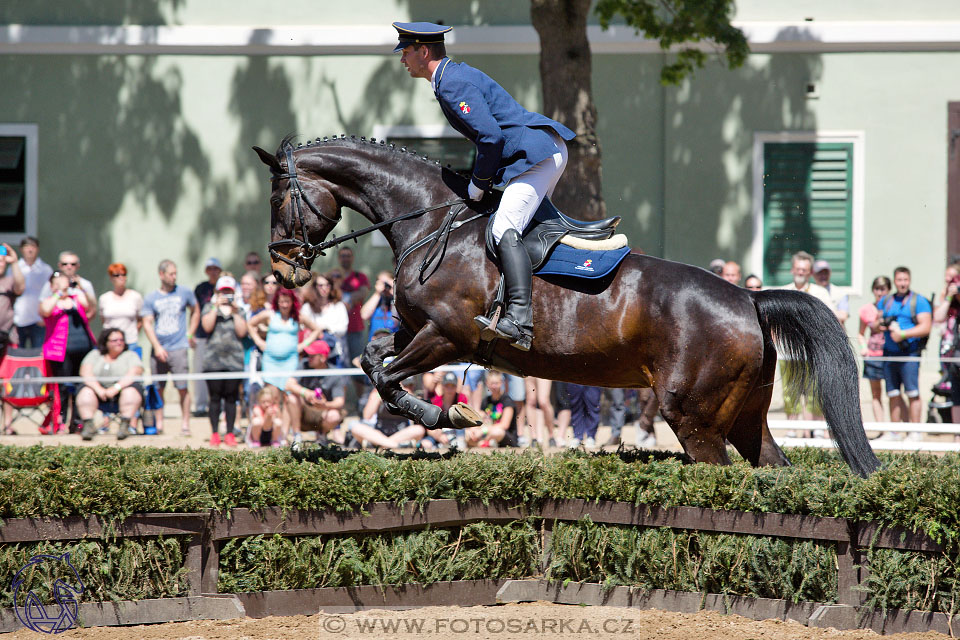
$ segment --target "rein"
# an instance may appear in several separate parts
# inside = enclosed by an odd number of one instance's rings
[[[460,198],[409,212],[388,220],[383,221],[339,237],[334,237],[318,244],[312,244],[307,237],[303,216],[301,199],[313,213],[335,225],[339,220],[324,214],[309,198],[300,185],[293,155],[293,146],[288,144],[284,148],[287,161],[287,173],[273,175],[271,182],[287,178],[290,182],[291,204],[299,221],[302,240],[296,238],[296,224],[290,238],[272,242],[267,245],[272,259],[285,263],[295,268],[304,266],[306,261],[323,254],[325,250],[395,223],[416,217],[435,210],[459,204],[464,204],[464,200]],[[292,244],[299,247],[299,259],[303,260],[303,264],[299,264],[275,250],[280,247],[285,247]],[[445,218],[445,226],[448,234],[450,229]],[[423,240],[428,241],[436,234],[432,234]],[[421,246],[420,242],[415,246]],[[406,256],[409,250],[401,258]]]

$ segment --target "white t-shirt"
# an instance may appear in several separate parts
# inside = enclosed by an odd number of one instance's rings
[[[837,306],[830,294],[825,288],[809,280],[807,284],[803,289],[797,289],[795,284],[791,283],[777,288],[784,290],[789,290],[802,291],[811,295],[822,301],[834,312],[837,310]]]
[[[114,291],[109,291],[101,295],[99,299],[99,309],[104,328],[116,328],[122,330],[127,344],[137,343],[139,336],[137,322],[143,306],[143,298],[141,294],[131,289],[125,289],[123,296],[117,296]]]
[[[322,330],[330,333],[338,337],[346,336],[348,325],[348,312],[346,306],[341,302],[335,302],[325,306],[321,312],[316,313],[309,304],[304,304],[301,309],[300,315],[305,316],[312,320],[317,327]]]
[[[25,290],[16,301],[14,305],[14,324],[18,326],[28,326],[40,323],[42,319],[39,313],[39,304],[42,299],[40,294],[53,272],[51,267],[38,257],[32,265],[28,265],[23,258],[18,259],[18,263],[25,280]]]

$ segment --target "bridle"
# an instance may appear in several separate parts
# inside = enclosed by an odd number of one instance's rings
[[[306,267],[306,263],[318,255],[324,255],[323,250],[333,245],[325,246],[327,242],[316,245],[310,243],[307,234],[303,214],[302,201],[316,215],[336,225],[340,219],[326,215],[317,207],[303,190],[299,182],[293,152],[293,146],[288,143],[283,146],[287,162],[287,173],[275,173],[271,178],[271,182],[276,182],[283,179],[289,179],[290,201],[290,206],[296,217],[293,226],[291,238],[270,242],[267,246],[272,260],[284,262],[295,268],[300,267]],[[299,264],[277,251],[277,247],[288,247],[294,244],[299,250],[296,258],[302,261]],[[299,222],[302,240],[296,237],[296,221]]]
[[[306,262],[320,255],[325,255],[325,250],[397,222],[415,217],[431,211],[464,203],[464,199],[456,199],[407,213],[372,225],[339,237],[334,236],[323,242],[316,244],[310,243],[305,227],[302,202],[316,215],[336,225],[341,220],[325,214],[312,202],[299,183],[295,160],[293,156],[293,146],[287,142],[283,147],[287,163],[287,173],[275,173],[271,178],[271,182],[288,179],[290,192],[290,206],[296,217],[291,237],[269,243],[267,247],[272,260],[283,262],[295,268],[307,268]],[[278,252],[277,248],[290,246],[295,246],[300,250],[293,260]],[[296,237],[296,221],[299,222],[302,240]]]

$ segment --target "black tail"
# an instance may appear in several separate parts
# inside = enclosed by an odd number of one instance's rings
[[[797,395],[803,393],[815,395],[823,411],[826,421],[844,459],[854,472],[864,478],[879,468],[879,463],[870,446],[863,427],[860,408],[858,371],[854,354],[842,327],[831,310],[821,301],[806,293],[786,290],[756,291],[753,296],[761,327],[765,335],[770,335],[783,356],[794,361],[793,392]]]

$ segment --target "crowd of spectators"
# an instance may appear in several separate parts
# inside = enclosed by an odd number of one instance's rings
[[[939,339],[939,355],[943,358],[940,381],[935,385],[935,391],[952,399],[952,422],[960,423],[960,367],[949,360],[960,355],[957,318],[960,313],[960,300],[957,295],[960,284],[960,261],[952,259],[945,272],[945,284],[931,299],[913,290],[910,268],[903,266],[895,268],[891,278],[881,275],[873,280],[871,288],[873,300],[860,307],[857,338],[863,362],[863,376],[870,384],[872,414],[876,422],[887,422],[883,401],[886,395],[890,422],[920,422],[925,420],[920,387],[920,358],[931,336]],[[808,252],[798,251],[791,258],[792,282],[779,288],[804,292],[817,298],[829,307],[841,325],[850,317],[849,296],[831,282],[832,270],[828,260],[816,259]],[[789,419],[822,419],[822,412],[812,397],[792,397],[788,390],[790,377],[794,375],[790,360],[780,360],[780,372],[784,385],[784,407]],[[710,271],[737,286],[741,286],[741,269],[737,263],[716,259],[709,264]],[[751,273],[742,283],[745,288],[755,290],[764,289],[761,278]],[[891,431],[888,437],[901,440],[903,434]],[[914,433],[911,438],[922,438],[922,434]]]
[[[337,375],[337,369],[355,366],[368,340],[398,330],[391,273],[383,271],[372,280],[354,268],[354,252],[347,246],[338,251],[338,265],[296,292],[282,287],[272,273],[262,274],[263,265],[256,251],[247,255],[239,278],[224,270],[216,257],[205,261],[205,279],[191,289],[178,283],[176,263],[164,259],[158,266],[158,288],[143,294],[127,287],[128,270],[121,262],[107,268],[112,288],[97,298],[91,282],[79,275],[80,258],[72,251],[61,252],[55,269],[41,260],[37,240],[29,236],[19,244],[19,254],[8,243],[0,246],[0,343],[41,350],[54,376],[79,376],[83,383],[61,386],[61,423],[87,440],[104,431],[94,419],[98,409],[118,416],[117,438],[135,434],[144,408],[144,386],[137,380],[148,366],[161,398],[167,374],[204,373],[203,380],[174,380],[180,407],[180,433],[190,435],[190,416],[209,418],[211,446],[277,446],[302,442],[304,435],[348,446],[511,447],[531,445],[596,447],[602,395],[606,394],[612,432],[605,445],[620,445],[629,413],[638,423],[635,445],[652,446],[657,400],[650,390],[601,389],[530,377],[525,379],[471,367],[462,375],[429,373],[402,382],[407,390],[447,410],[457,402],[470,405],[485,417],[482,426],[464,430],[430,430],[390,414],[364,376]],[[918,356],[935,326],[942,327],[941,355],[959,354],[960,263],[948,266],[943,287],[932,302],[911,290],[910,269],[898,266],[891,279],[881,275],[872,282],[873,301],[859,309],[859,338],[876,421],[884,421],[884,395],[893,421],[921,420]],[[830,264],[801,251],[791,257],[792,282],[780,288],[802,291],[823,301],[843,324],[850,314],[847,293],[832,284]],[[744,276],[738,263],[717,259],[709,270],[732,284],[756,291],[765,288],[757,275]],[[787,417],[800,420],[822,417],[812,398],[785,396]],[[960,366],[946,362],[941,386],[960,396]],[[4,434],[13,434],[11,411],[5,405]],[[781,361],[780,375],[788,381],[793,374],[790,361]],[[140,345],[141,330],[151,351],[146,359]],[[165,429],[162,410],[155,416],[158,433]],[[103,328],[98,338],[91,327],[97,315]],[[960,398],[955,396],[954,420],[960,420]]]

